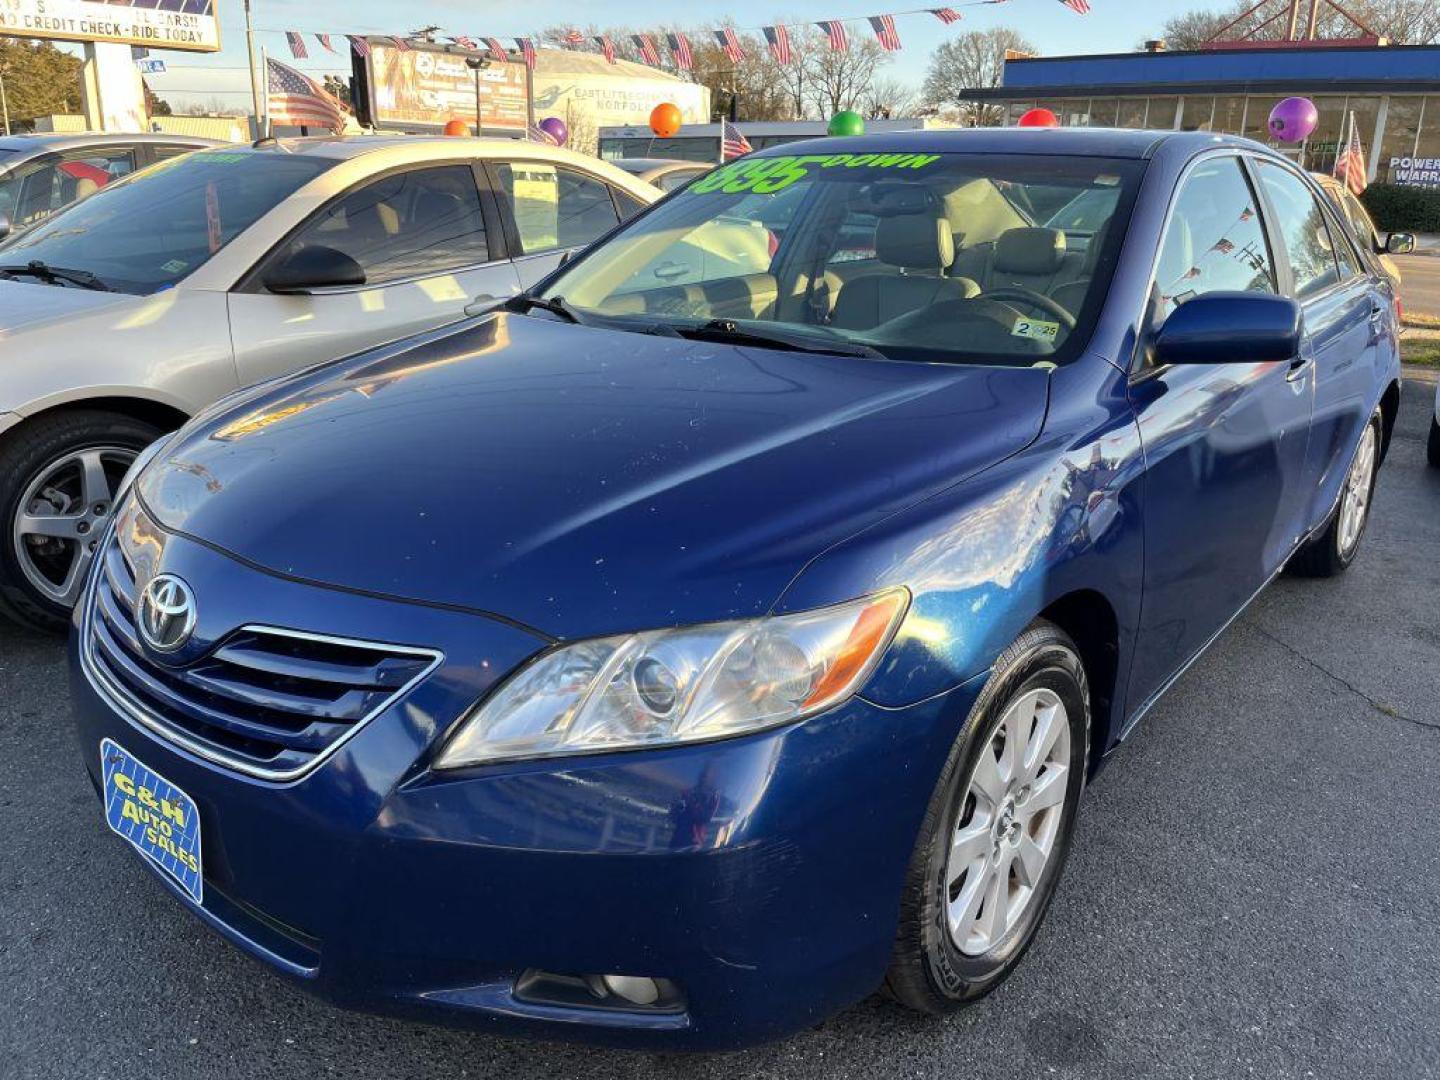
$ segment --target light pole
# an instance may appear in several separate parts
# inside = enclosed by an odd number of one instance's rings
[[[244,10],[249,70],[252,94],[252,103],[255,121],[255,133],[257,138],[262,137],[265,133],[262,129],[261,86],[256,60],[253,25],[251,15],[251,0],[244,0]]]
[[[471,54],[466,56],[465,63],[474,73],[475,85],[475,137],[480,137],[482,133],[481,112],[481,82],[480,75],[481,71],[489,66],[488,59],[480,55]]]
[[[8,114],[8,100],[5,88],[4,79],[6,72],[5,67],[0,67],[0,112],[3,112],[3,116],[4,132],[7,137],[11,134],[10,122]]]

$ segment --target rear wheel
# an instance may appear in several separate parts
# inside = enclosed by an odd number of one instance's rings
[[[0,447],[0,587],[0,611],[29,628],[61,631],[80,593],[106,521],[113,510],[113,493],[138,452],[162,433],[152,426],[119,414],[88,410],[60,413],[36,419],[10,432]]]
[[[921,1012],[941,1013],[980,997],[1002,982],[1029,947],[1054,894],[1069,848],[1088,755],[1090,714],[1085,673],[1074,644],[1056,626],[1040,620],[1002,654],[951,753],[932,797],[909,867],[887,988],[902,1003]]]
[[[1292,557],[1289,568],[1303,576],[1328,577],[1343,573],[1355,558],[1368,521],[1378,469],[1381,440],[1381,417],[1378,410],[1371,418],[1362,435],[1344,480],[1339,500],[1330,520],[1323,532],[1311,540]]]

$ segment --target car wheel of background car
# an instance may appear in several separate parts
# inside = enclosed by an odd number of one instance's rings
[[[1087,678],[1074,643],[1055,625],[1039,620],[1002,653],[949,756],[928,807],[907,873],[896,943],[885,987],[904,1005],[923,1012],[941,1013],[983,996],[1006,978],[1028,948],[1051,900],[1067,856],[1088,758],[1090,715]]]
[[[30,628],[61,630],[77,598],[109,514],[115,489],[138,452],[161,434],[156,427],[119,414],[84,409],[41,417],[12,430],[0,444],[0,510],[4,526],[0,534],[0,611]]]
[[[1440,468],[1440,420],[1432,417],[1427,446],[1427,456],[1429,464],[1433,467]]]
[[[1381,419],[1378,410],[1370,420],[1352,459],[1337,505],[1324,531],[1301,548],[1292,558],[1288,568],[1303,576],[1318,577],[1335,576],[1347,569],[1357,553],[1367,522],[1377,476],[1381,441]]]

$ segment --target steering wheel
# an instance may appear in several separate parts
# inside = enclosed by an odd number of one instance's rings
[[[1067,309],[1048,296],[1022,286],[1011,285],[983,291],[972,299],[986,299],[1003,302],[1021,303],[1040,310],[1052,316],[1068,330],[1075,330],[1076,319]]]

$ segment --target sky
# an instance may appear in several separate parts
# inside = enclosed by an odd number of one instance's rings
[[[258,47],[311,73],[349,73],[349,57],[327,55],[310,34],[327,33],[397,34],[431,23],[451,34],[508,39],[554,24],[655,26],[655,0],[531,0],[523,4],[502,4],[471,0],[414,0],[400,5],[390,0],[251,0]],[[933,48],[957,32],[1001,26],[1016,28],[1046,55],[1131,51],[1142,38],[1157,34],[1169,15],[1199,7],[1221,7],[1221,0],[1091,0],[1091,14],[1078,16],[1056,0],[1007,0],[1003,3],[971,6],[952,2],[964,19],[948,28],[926,13],[899,16],[895,22],[904,47],[886,73],[917,87],[922,80]],[[167,73],[149,77],[152,89],[178,110],[194,102],[249,109],[243,11],[241,0],[217,0],[221,12],[223,51],[217,54],[154,52],[167,63]],[[869,32],[862,17],[937,3],[929,0],[722,0],[716,4],[688,8],[700,12],[692,29],[701,32],[730,17],[740,27],[854,17],[850,35]],[[305,32],[309,61],[291,61],[282,32],[291,29]]]

